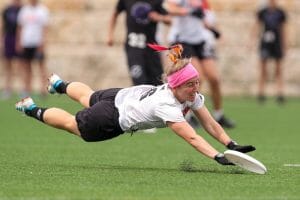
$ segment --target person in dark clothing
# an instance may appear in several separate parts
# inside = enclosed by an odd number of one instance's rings
[[[259,43],[260,65],[260,74],[258,84],[258,101],[262,103],[266,100],[265,93],[265,84],[267,80],[268,75],[267,70],[267,65],[268,61],[274,59],[276,68],[275,71],[275,76],[277,87],[277,103],[284,103],[285,99],[284,97],[283,86],[284,82],[283,78],[282,65],[283,59],[285,55],[286,49],[286,40],[285,27],[287,19],[286,12],[281,8],[277,5],[276,0],[269,0],[267,7],[265,7],[259,10],[256,15],[257,17],[257,22],[252,35],[259,35]]]
[[[112,47],[114,41],[113,34],[119,14],[124,11],[126,14],[126,24],[127,30],[125,48],[129,72],[134,85],[147,84],[158,85],[162,83],[161,78],[163,71],[161,60],[159,54],[158,54],[147,47],[146,43],[157,43],[156,38],[157,24],[158,22],[169,23],[170,19],[162,6],[162,0],[119,0],[110,20],[107,44]]]
[[[13,67],[13,63],[18,56],[15,46],[16,46],[16,39],[17,23],[17,19],[19,11],[21,7],[21,1],[19,0],[12,0],[10,4],[4,8],[4,9],[2,13],[2,35],[3,53],[5,65],[5,73],[6,71],[5,80],[5,84],[4,89],[1,95],[1,98],[6,99],[10,97],[12,92],[12,85]]]

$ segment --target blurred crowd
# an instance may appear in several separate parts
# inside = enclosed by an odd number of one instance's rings
[[[42,85],[46,82],[47,74],[45,63],[45,49],[47,37],[47,27],[49,19],[49,10],[38,0],[28,0],[24,5],[21,0],[11,0],[10,4],[5,7],[2,13],[2,47],[4,66],[6,74],[5,79],[5,84],[1,94],[1,98],[4,99],[10,98],[12,94],[13,72],[13,68],[17,68],[18,74],[17,74],[22,80],[22,89],[20,92],[20,97],[25,97],[32,93],[32,80],[33,62],[37,62],[39,68]],[[42,87],[39,93],[43,96],[46,96],[46,90]]]

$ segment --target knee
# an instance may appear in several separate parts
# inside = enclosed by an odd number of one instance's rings
[[[76,135],[81,136],[80,131],[79,132],[76,120],[72,117],[69,118],[71,119],[66,120],[66,121],[64,125],[64,129]]]

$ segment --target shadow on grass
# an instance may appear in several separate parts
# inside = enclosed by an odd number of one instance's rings
[[[56,167],[66,168],[70,168],[70,167],[74,170],[78,169],[79,170],[111,170],[126,171],[147,172],[165,172],[169,173],[171,172],[178,173],[182,172],[187,173],[202,173],[223,174],[234,174],[247,175],[251,175],[251,173],[246,173],[248,172],[243,171],[235,166],[224,166],[224,168],[223,169],[219,169],[215,168],[210,165],[204,165],[199,167],[199,166],[196,167],[190,163],[188,163],[184,162],[180,164],[178,168],[172,168],[150,167],[133,166],[115,165],[108,164],[96,165],[64,165],[56,165]]]

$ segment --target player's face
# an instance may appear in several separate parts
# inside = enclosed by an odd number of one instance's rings
[[[196,94],[199,90],[199,87],[200,83],[199,78],[195,78],[188,81],[182,85],[176,88],[175,89],[175,95],[178,100],[182,103],[186,101],[194,101]]]

